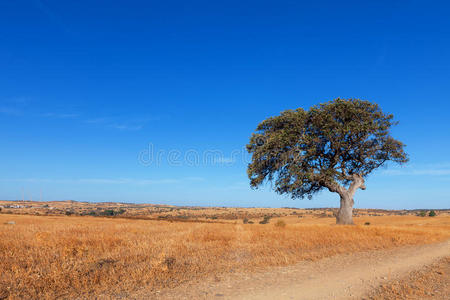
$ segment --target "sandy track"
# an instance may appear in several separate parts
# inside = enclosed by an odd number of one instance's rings
[[[438,244],[406,247],[390,250],[369,251],[336,256],[313,262],[302,262],[293,266],[276,268],[250,274],[242,273],[229,274],[219,280],[209,279],[199,283],[193,283],[184,285],[171,290],[165,290],[149,295],[143,291],[132,298],[183,299],[318,299],[362,299],[372,290],[384,282],[399,278],[411,271],[417,270],[446,256],[450,256],[450,241]]]

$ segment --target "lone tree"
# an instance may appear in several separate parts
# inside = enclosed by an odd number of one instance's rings
[[[390,136],[389,129],[398,123],[393,121],[393,115],[383,113],[377,104],[357,99],[338,99],[314,106],[307,111],[301,108],[282,112],[280,116],[272,117],[259,124],[247,147],[248,152],[253,155],[247,171],[251,186],[255,188],[268,181],[272,182],[276,192],[280,194],[290,194],[293,199],[307,197],[311,199],[314,194],[324,189],[340,194],[340,208],[336,216],[336,224],[353,224],[352,213],[354,203],[353,196],[358,189],[364,190],[366,176],[389,161],[403,164],[409,160],[404,150],[404,144]]]

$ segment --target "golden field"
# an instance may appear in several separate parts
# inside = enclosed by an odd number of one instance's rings
[[[450,217],[444,214],[436,217],[396,216],[364,216],[355,218],[356,226],[335,226],[333,218],[298,217],[290,215],[272,219],[269,224],[244,224],[240,221],[221,223],[176,222],[81,216],[44,216],[0,214],[0,298],[49,298],[124,297],[140,289],[155,290],[175,286],[185,282],[236,271],[251,271],[256,268],[292,264],[301,260],[314,260],[342,253],[437,242],[450,238]],[[370,221],[370,226],[361,225]]]

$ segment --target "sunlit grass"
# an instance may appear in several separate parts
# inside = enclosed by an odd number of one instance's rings
[[[40,217],[34,216],[0,215],[0,297],[22,298],[89,297],[105,295],[125,295],[143,287],[154,289],[174,286],[183,282],[233,270],[249,270],[253,268],[292,264],[301,260],[314,260],[341,253],[436,242],[450,238],[448,218],[441,218],[441,227],[437,218],[433,220],[433,226],[419,226],[410,219],[405,221],[415,225],[400,224],[399,217],[391,217],[392,227],[385,222],[378,226],[331,226],[328,219],[316,219],[323,224],[289,224],[284,227],[274,226],[275,222],[265,225],[188,223],[84,217]],[[5,225],[6,221],[15,221],[16,225]]]

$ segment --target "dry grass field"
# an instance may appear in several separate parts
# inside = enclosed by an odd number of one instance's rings
[[[450,238],[450,216],[444,215],[435,217],[397,216],[367,216],[354,218],[358,226],[333,226],[333,218],[312,218],[289,215],[273,219],[267,224],[244,224],[240,222],[217,223],[177,222],[81,216],[45,216],[0,214],[0,298],[27,298],[124,297],[142,288],[157,290],[178,285],[184,282],[236,271],[251,271],[257,268],[291,264],[303,260],[314,260],[342,253],[437,242]],[[360,225],[370,221],[370,226]]]
[[[450,257],[446,257],[420,270],[415,271],[408,274],[399,280],[395,280],[391,282],[382,285],[371,293],[368,298],[372,300],[395,299],[408,299],[412,300],[435,299],[448,299],[450,294]]]

